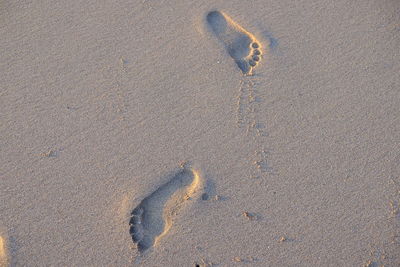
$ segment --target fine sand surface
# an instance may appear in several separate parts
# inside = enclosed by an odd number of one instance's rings
[[[400,3],[396,0],[280,0],[195,0],[14,1],[4,0],[0,2],[0,266],[393,266],[400,266]]]

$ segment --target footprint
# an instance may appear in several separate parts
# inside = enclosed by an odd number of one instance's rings
[[[200,183],[200,177],[198,172],[187,166],[183,166],[180,170],[172,176],[172,178],[165,184],[161,186],[151,194],[142,200],[140,204],[131,212],[131,218],[129,223],[130,227],[130,232],[133,242],[137,244],[138,249],[141,253],[154,246],[161,238],[167,234],[173,223],[174,218],[184,202],[188,200],[194,194]]]
[[[216,36],[224,45],[228,53],[233,59],[244,75],[245,74],[251,74],[252,70],[260,61],[262,53],[260,42],[250,33],[243,28],[224,13],[217,11],[212,11],[207,14],[206,19],[208,24]]]

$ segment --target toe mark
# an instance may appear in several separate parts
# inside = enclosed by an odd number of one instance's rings
[[[253,42],[252,45],[253,48],[259,48],[259,44],[255,42]]]
[[[137,216],[141,216],[143,213],[143,209],[140,207],[136,207],[131,213],[131,215]]]

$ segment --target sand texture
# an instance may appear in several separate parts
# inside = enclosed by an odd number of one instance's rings
[[[0,266],[345,266],[400,266],[400,2],[396,0],[317,0],[247,1],[208,0],[168,1],[133,0],[8,1],[0,1]]]

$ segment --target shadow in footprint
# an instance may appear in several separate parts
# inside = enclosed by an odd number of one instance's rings
[[[190,169],[185,168],[176,173],[167,183],[161,186],[149,196],[142,200],[142,202],[131,212],[130,227],[130,232],[133,242],[136,243],[139,251],[144,252],[155,244],[156,239],[166,233],[171,225],[171,218],[177,211],[179,204],[181,204],[190,193],[185,189],[189,188],[194,184],[197,177],[195,173]]]
[[[259,43],[252,34],[247,31],[222,12],[216,11],[212,11],[207,14],[206,19],[208,24],[216,36],[224,45],[229,55],[232,57],[242,73],[247,74],[251,73],[253,67],[257,65],[260,59],[261,52]]]

